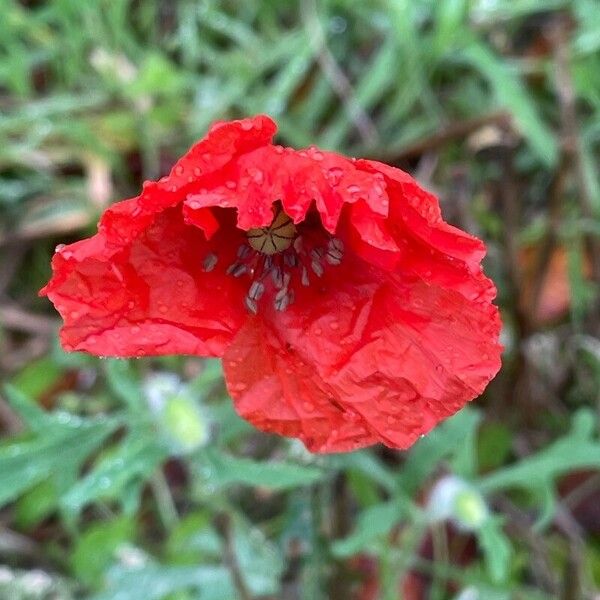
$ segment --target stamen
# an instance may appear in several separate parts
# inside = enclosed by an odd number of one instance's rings
[[[213,253],[208,253],[204,259],[203,264],[203,269],[205,272],[209,272],[213,270],[217,264],[218,262],[218,256]]]
[[[313,271],[317,276],[318,277],[322,277],[324,270],[322,263],[318,260],[317,259],[313,259],[311,263],[311,267]]]
[[[329,236],[323,231],[321,238],[309,232],[308,238],[298,234],[295,225],[288,215],[279,206],[270,225],[252,229],[246,233],[246,241],[237,248],[236,259],[226,270],[227,274],[237,278],[248,275],[249,286],[243,302],[250,313],[256,315],[259,311],[259,303],[263,297],[268,295],[273,307],[278,311],[285,311],[294,301],[294,287],[301,285],[308,288],[311,284],[311,272],[319,278],[324,275],[326,266],[339,266],[343,260],[344,246],[342,240]],[[203,265],[206,272],[214,269],[217,263],[217,255],[210,253],[204,259]]]
[[[339,265],[343,256],[344,246],[343,242],[336,238],[331,238],[328,243],[328,248],[327,252],[326,257],[327,262],[332,265]]]
[[[282,312],[286,310],[289,305],[293,302],[293,292],[285,288],[280,290],[276,295],[274,301],[274,306],[277,311]]]
[[[308,271],[304,265],[302,266],[301,281],[301,282],[303,286],[307,287],[310,285],[310,281],[308,273]]]
[[[331,249],[336,250],[342,254],[344,250],[344,246],[343,241],[337,238],[331,238],[328,242],[328,248]]]
[[[265,286],[262,282],[258,281],[254,281],[251,285],[248,292],[248,298],[257,301],[261,298],[265,290]]]
[[[279,289],[283,288],[284,284],[283,277],[283,273],[282,269],[278,266],[274,266],[271,271],[271,275],[272,279],[274,285]]]
[[[231,275],[236,278],[240,277],[248,271],[247,265],[240,263],[236,262],[229,266],[226,272],[227,274]]]
[[[247,296],[245,299],[245,304],[247,308],[252,314],[257,315],[258,313],[258,306],[257,302],[253,299]]]
[[[296,254],[292,253],[285,253],[284,256],[284,261],[285,265],[292,268],[297,266],[298,264],[298,260]]]
[[[237,253],[238,258],[242,258],[240,259],[246,258],[250,255],[251,251],[251,249],[248,245],[244,244],[243,244],[239,246]]]
[[[343,254],[337,250],[329,249],[325,257],[327,262],[332,265],[340,265]]]

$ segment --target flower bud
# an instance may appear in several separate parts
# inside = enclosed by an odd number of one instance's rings
[[[436,522],[446,520],[450,520],[461,529],[468,531],[473,531],[479,529],[487,519],[489,515],[489,511],[481,494],[474,487],[464,480],[453,475],[449,475],[439,480],[432,489],[427,505],[426,511],[431,521]]]

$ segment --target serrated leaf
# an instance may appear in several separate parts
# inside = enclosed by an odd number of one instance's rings
[[[595,420],[590,411],[580,410],[573,418],[572,430],[565,436],[559,439],[545,449],[520,461],[515,464],[496,471],[480,479],[479,486],[483,492],[488,493],[501,489],[516,487],[537,491],[542,486],[550,486],[555,479],[561,475],[570,471],[583,468],[600,468],[600,442],[592,438]]]
[[[76,480],[81,465],[88,457],[117,426],[118,422],[113,419],[90,419],[86,420],[64,413],[50,414],[51,420],[45,428],[35,432],[35,436],[11,441],[0,449],[0,506],[15,499],[22,493],[36,484],[49,478],[53,479],[59,490],[64,490]]]

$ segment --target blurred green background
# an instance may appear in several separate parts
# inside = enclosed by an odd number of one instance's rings
[[[0,0],[0,459],[0,600],[251,600],[424,600],[596,599],[600,597],[600,178],[600,6],[596,0],[228,0]],[[445,219],[487,240],[486,272],[497,282],[504,321],[504,367],[483,397],[403,453],[376,448],[344,455],[313,456],[297,442],[259,434],[236,416],[223,388],[219,362],[184,357],[133,361],[100,360],[61,352],[56,342],[57,316],[47,301],[35,295],[49,276],[49,260],[55,245],[93,234],[98,216],[110,202],[137,194],[143,179],[159,178],[214,120],[232,118],[266,112],[279,121],[281,144],[321,147],[384,160],[407,170],[440,196]]]

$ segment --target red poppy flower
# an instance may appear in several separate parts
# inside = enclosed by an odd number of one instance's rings
[[[311,451],[322,452],[344,451],[380,442],[403,449],[481,392],[500,367],[499,320],[493,283],[483,275],[480,263],[486,249],[481,241],[443,222],[437,200],[403,171],[375,161],[351,159],[312,147],[300,151],[271,144],[277,126],[266,115],[218,124],[175,165],[169,175],[156,182],[146,182],[140,195],[113,205],[102,216],[96,236],[58,249],[53,259],[53,277],[44,290],[64,319],[61,337],[63,348],[116,357],[182,354],[223,357],[226,384],[240,415],[262,430],[300,438]]]

